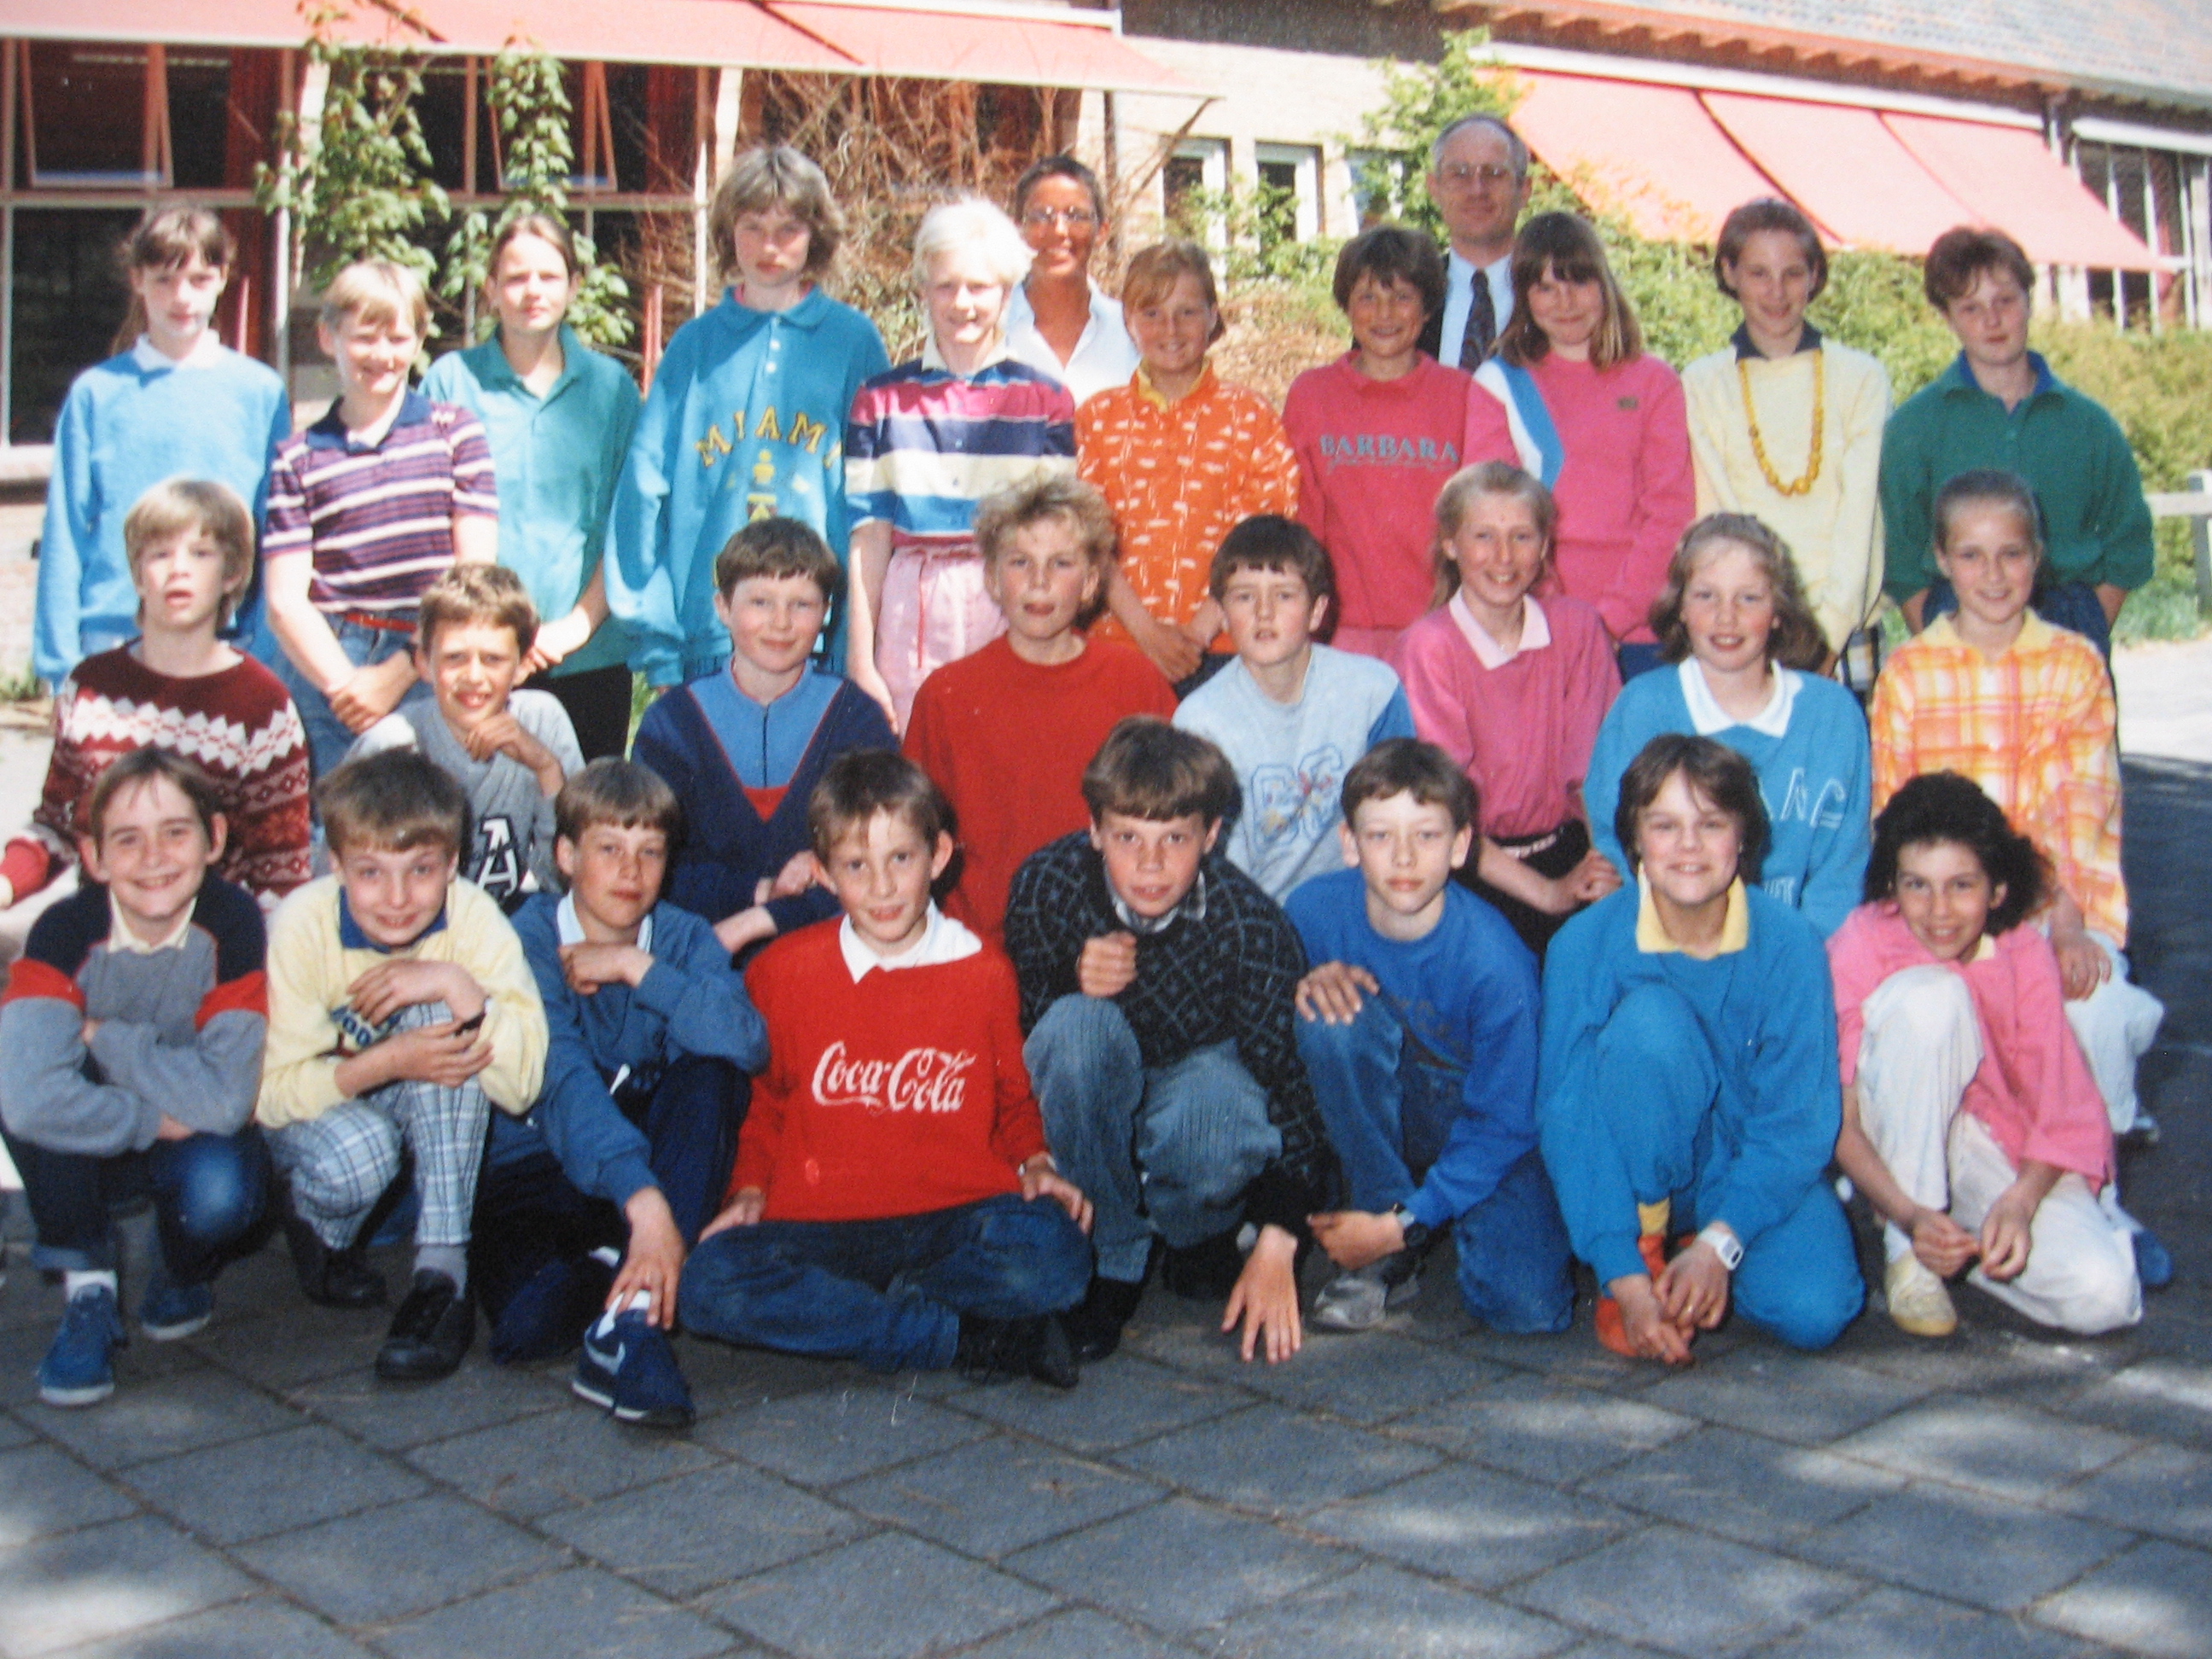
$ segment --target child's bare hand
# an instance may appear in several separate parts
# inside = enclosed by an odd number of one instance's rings
[[[2051,939],[2060,965],[2064,997],[2069,1000],[2086,1000],[2110,975],[2112,963],[2104,951],[2083,932],[2063,933],[2054,928]]]
[[[1678,1366],[1689,1365],[1692,1360],[1689,1332],[1666,1316],[1649,1274],[1639,1273],[1613,1280],[1605,1287],[1619,1305],[1627,1340],[1638,1355]]]
[[[1610,895],[1622,885],[1622,875],[1602,854],[1593,848],[1563,879],[1576,904],[1589,903]]]
[[[777,874],[763,899],[798,896],[805,893],[816,884],[817,868],[813,853],[809,849],[794,854]]]
[[[1404,1249],[1403,1227],[1393,1214],[1346,1211],[1319,1213],[1308,1218],[1315,1239],[1339,1268],[1348,1271],[1359,1269]]]
[[[349,988],[349,1001],[355,1012],[368,1024],[380,1025],[404,1007],[443,1000],[458,1019],[471,1018],[483,1008],[483,996],[472,978],[453,964],[422,960],[386,960],[361,975]]]
[[[1940,1278],[1948,1279],[1963,1270],[1981,1250],[1980,1241],[1943,1212],[1923,1208],[1914,1218],[1910,1228],[1915,1257]]]
[[[747,1188],[740,1190],[701,1231],[701,1242],[716,1234],[732,1228],[756,1225],[763,1219],[765,1200],[764,1188]]]
[[[1171,684],[1188,678],[1200,665],[1205,648],[1179,628],[1148,617],[1130,630],[1133,641]]]
[[[359,668],[343,684],[326,695],[332,714],[356,736],[393,710],[413,680],[412,668],[405,679],[398,679],[386,672],[384,664]],[[395,658],[388,660],[407,662],[405,658]]]
[[[1655,1286],[1662,1310],[1669,1322],[1686,1333],[1692,1328],[1717,1328],[1726,1315],[1730,1291],[1729,1273],[1716,1249],[1701,1239],[1670,1261]]]
[[[2037,1205],[2035,1199],[2015,1187],[2000,1196],[1984,1219],[1978,1241],[1982,1270],[1990,1279],[2002,1282],[2016,1278],[2028,1264],[2032,1244],[2032,1224]]]
[[[447,1021],[394,1034],[380,1042],[389,1078],[456,1087],[474,1077],[491,1064],[493,1047],[479,1029],[462,1031],[459,1021]]]
[[[665,1330],[674,1328],[677,1291],[686,1253],[682,1235],[663,1193],[657,1186],[641,1188],[624,1206],[629,1234],[627,1250],[605,1304],[608,1310],[621,1310],[641,1291],[651,1298],[647,1312],[649,1322]]]
[[[1113,999],[1135,980],[1137,969],[1137,942],[1133,934],[1125,930],[1092,938],[1085,943],[1078,964],[1079,988],[1085,995],[1102,1000]]]
[[[197,1132],[179,1121],[164,1113],[160,1116],[155,1132],[157,1139],[167,1141],[178,1141],[189,1139]]]
[[[1295,1005],[1300,1016],[1333,1024],[1348,1024],[1356,1018],[1363,1005],[1364,994],[1376,994],[1380,982],[1368,969],[1354,964],[1331,961],[1315,967],[1299,982],[1295,990]]]
[[[757,941],[773,938],[778,931],[775,919],[762,903],[733,914],[715,925],[714,931],[723,948],[733,956]]]
[[[1091,1231],[1093,1216],[1093,1205],[1079,1188],[1050,1168],[1025,1164],[1018,1172],[1024,1200],[1031,1200],[1046,1196],[1060,1203],[1077,1225],[1086,1234]]]
[[[1292,1234],[1273,1224],[1264,1225],[1225,1305],[1221,1328],[1225,1334],[1243,1325],[1241,1355],[1249,1363],[1258,1351],[1271,1364],[1287,1359],[1302,1347],[1302,1330],[1295,1266],[1297,1242]]]
[[[535,674],[558,665],[588,641],[593,632],[590,616],[579,608],[565,617],[545,623],[537,631],[532,650],[524,662],[526,673]]]
[[[611,943],[582,943],[562,947],[559,952],[567,983],[579,994],[592,995],[603,985],[618,982],[636,988],[654,963],[651,955],[634,945]]]

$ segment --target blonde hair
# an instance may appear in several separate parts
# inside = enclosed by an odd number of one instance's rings
[[[735,268],[734,228],[739,216],[781,206],[806,226],[810,240],[803,275],[817,282],[828,271],[847,234],[846,218],[834,198],[827,176],[811,159],[789,145],[753,147],[737,156],[718,185],[709,210],[708,232],[718,275],[726,280]]]
[[[518,654],[527,655],[533,643],[540,620],[523,581],[514,570],[498,565],[470,562],[453,565],[424,592],[418,604],[417,647],[427,659],[434,650],[440,629],[454,624],[483,623],[510,629],[516,638]]]
[[[152,547],[177,536],[198,532],[216,544],[222,555],[222,601],[217,618],[224,625],[252,580],[256,540],[253,516],[244,500],[225,483],[178,476],[152,486],[140,496],[125,518],[124,530],[126,558],[134,585],[140,583],[143,561]]]
[[[940,254],[972,249],[981,253],[994,278],[1010,289],[1020,284],[1027,276],[1034,256],[1014,222],[997,205],[980,197],[966,195],[933,207],[924,216],[916,232],[911,274],[918,288],[927,289],[932,279],[931,263]]]
[[[1218,341],[1226,331],[1209,255],[1202,246],[1187,240],[1169,240],[1145,248],[1131,258],[1125,273],[1121,298],[1126,310],[1133,311],[1164,302],[1180,280],[1188,276],[1196,283],[1208,307],[1215,313],[1213,325],[1208,337],[1209,345]]]
[[[1553,553],[1559,509],[1554,496],[1541,482],[1511,463],[1492,460],[1469,466],[1453,475],[1440,491],[1434,507],[1435,529],[1431,549],[1436,586],[1430,609],[1437,609],[1448,603],[1462,585],[1462,574],[1451,550],[1474,501],[1481,496],[1503,495],[1519,501],[1528,509],[1544,548],[1543,568],[1549,567]]]
[[[334,332],[356,319],[374,325],[404,319],[418,337],[427,337],[430,322],[429,303],[422,278],[415,270],[388,259],[368,259],[348,265],[333,279],[324,295],[319,319],[324,327]]]
[[[1112,567],[1115,547],[1115,529],[1107,501],[1092,484],[1076,477],[1062,475],[1039,475],[989,495],[979,505],[971,537],[987,567],[994,565],[1018,532],[1046,520],[1058,520],[1068,525],[1091,568],[1102,576]]]

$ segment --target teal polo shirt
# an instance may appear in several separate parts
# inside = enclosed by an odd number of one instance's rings
[[[529,389],[509,365],[496,337],[438,359],[426,376],[422,391],[432,399],[465,406],[477,416],[488,434],[494,461],[500,507],[498,562],[520,574],[543,622],[557,619],[573,610],[600,562],[612,494],[626,456],[642,399],[628,371],[614,359],[589,349],[564,325],[561,331],[564,369],[542,398]],[[627,658],[627,640],[621,623],[611,617],[586,646],[564,661],[556,675],[620,664]]]
[[[1990,467],[2018,473],[2035,489],[2042,508],[2047,562],[2056,579],[2135,589],[2148,580],[2154,571],[2153,521],[2132,450],[2120,426],[2100,404],[2057,379],[2040,354],[2029,354],[2037,376],[2035,389],[2013,410],[1976,382],[1963,353],[1945,373],[1894,410],[1884,434],[1880,477],[1886,549],[1886,590],[1899,602],[1928,587],[1938,574],[1933,557],[1932,504],[1943,484],[1966,471]]]

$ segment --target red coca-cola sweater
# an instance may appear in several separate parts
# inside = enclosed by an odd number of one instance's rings
[[[868,972],[855,984],[840,949],[838,921],[830,920],[785,936],[763,951],[747,973],[747,991],[766,1021],[772,1057],[755,1084],[728,1191],[763,1188],[766,1220],[866,1220],[933,1212],[1019,1190],[1018,1165],[1046,1147],[1042,1123],[1023,1059],[1017,984],[1010,963],[994,947],[951,963]]]

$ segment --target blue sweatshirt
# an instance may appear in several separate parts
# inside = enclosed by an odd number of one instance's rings
[[[1641,892],[1632,883],[1571,920],[1550,944],[1544,972],[1538,1119],[1543,1152],[1577,1255],[1592,1266],[1601,1284],[1649,1271],[1638,1251],[1638,1200],[1621,1154],[1611,1143],[1602,1103],[1594,1097],[1595,1038],[1628,992],[1651,982],[1669,985],[1695,1008],[1719,1077],[1718,1096],[1699,1143],[1703,1154],[1698,1218],[1725,1220],[1747,1247],[1795,1211],[1832,1160],[1842,1117],[1836,1022],[1826,950],[1805,918],[1756,890],[1747,892],[1748,937],[1745,948],[1702,961],[1678,951],[1644,952],[1637,943]]]
[[[890,367],[879,334],[866,317],[817,289],[786,313],[755,312],[726,291],[717,307],[683,326],[670,342],[645,401],[617,491],[610,523],[606,590],[611,612],[630,629],[630,664],[658,687],[676,684],[720,669],[729,660],[729,636],[714,611],[714,562],[729,538],[757,518],[787,515],[811,526],[842,561],[850,535],[845,492],[845,433],[855,396],[865,381]],[[829,642],[833,667],[840,659],[834,640]]]
[[[261,520],[273,447],[291,431],[289,400],[277,374],[261,362],[217,345],[180,366],[142,344],[87,370],[73,383],[59,415],[39,563],[33,654],[36,672],[55,687],[84,656],[137,637],[139,602],[125,549],[123,526],[131,507],[149,487],[179,475],[220,481],[235,490]],[[234,623],[234,632],[250,643],[258,622],[258,577]]]
[[[655,961],[637,988],[608,984],[586,997],[568,986],[560,959],[562,898],[544,892],[532,896],[512,919],[544,1004],[550,1037],[542,1094],[522,1121],[501,1117],[493,1128],[492,1161],[502,1162],[533,1149],[539,1136],[578,1190],[621,1206],[641,1188],[659,1185],[648,1164],[648,1142],[613,1100],[611,1084],[619,1072],[648,1074],[688,1054],[717,1055],[750,1073],[769,1057],[765,1025],[728,957],[706,922],[664,902],[653,907],[639,939]]]
[[[1693,659],[1631,679],[1606,717],[1595,744],[1583,788],[1595,846],[1626,875],[1629,867],[1613,824],[1622,776],[1648,742],[1662,734],[1696,732],[1713,737],[1746,757],[1756,772],[1770,823],[1771,844],[1761,866],[1761,885],[1771,896],[1802,911],[1825,939],[1863,900],[1864,872],[1871,848],[1871,764],[1867,723],[1856,699],[1838,683],[1778,667],[1788,705],[1779,736],[1751,723],[1715,723],[1711,708],[1704,723],[1693,718],[1685,677],[1702,673]]]
[[[1502,1176],[1537,1144],[1534,1104],[1538,1045],[1538,982],[1534,958],[1494,908],[1455,884],[1447,884],[1443,916],[1427,937],[1407,943],[1386,939],[1367,920],[1365,878],[1358,868],[1347,868],[1303,883],[1285,905],[1313,964],[1340,962],[1365,968],[1376,976],[1391,1010],[1426,1048],[1462,1071],[1462,1109],[1438,1157],[1407,1205],[1419,1221],[1434,1229],[1447,1225],[1492,1195]]]

